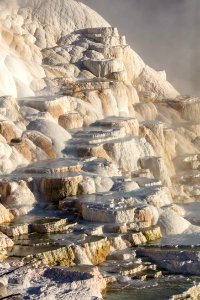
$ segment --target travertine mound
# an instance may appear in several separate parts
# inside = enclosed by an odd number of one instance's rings
[[[46,87],[45,94],[56,82],[56,78],[65,79],[69,78],[78,79],[85,78],[90,79],[95,76],[111,80],[115,80],[126,83],[114,88],[113,93],[117,100],[117,104],[120,113],[130,113],[127,105],[139,100],[137,93],[143,98],[174,98],[179,94],[166,80],[166,76],[165,72],[157,72],[146,65],[140,57],[127,45],[125,37],[119,35],[116,28],[108,27],[109,25],[104,19],[95,12],[83,4],[73,0],[38,0],[30,1],[18,0],[15,5],[7,3],[1,2],[2,10],[0,16],[0,21],[1,49],[0,56],[2,63],[0,70],[4,78],[0,85],[0,95],[27,96],[32,96],[36,92]],[[122,97],[127,100],[125,106],[120,102]],[[112,95],[102,95],[100,98],[112,97]],[[44,66],[41,66],[42,57]],[[47,78],[44,82],[45,73]],[[109,107],[107,110],[111,111]]]
[[[155,265],[136,257],[136,246],[140,257],[147,257],[166,270],[183,274],[199,275],[198,250],[185,249],[183,257],[180,249],[164,249],[152,243],[158,240],[182,243],[198,239],[200,230],[199,220],[194,218],[187,220],[188,216],[182,208],[175,204],[199,200],[200,190],[200,155],[199,150],[200,128],[200,99],[182,95],[167,81],[165,71],[156,71],[149,67],[127,43],[125,37],[120,35],[117,28],[111,27],[97,14],[79,2],[71,0],[20,0],[13,5],[4,3],[0,12],[0,175],[0,261],[7,255],[12,258],[7,265],[0,266],[0,276],[6,267],[10,275],[5,284],[10,292],[34,299],[68,299],[77,299],[84,295],[87,300],[99,297],[107,282],[116,281],[120,284],[135,284],[135,279],[155,279],[162,275]],[[59,268],[45,269],[40,264],[78,268],[78,272],[70,275],[69,270]],[[99,263],[102,276],[96,268],[93,276],[89,271],[79,272],[81,268],[91,268]],[[68,284],[63,277],[72,276],[72,282]],[[69,290],[64,296],[63,289]],[[183,264],[184,256],[188,260]],[[33,275],[33,281],[28,277]]]
[[[78,1],[68,0],[35,0],[31,1],[27,0],[18,0],[19,8],[19,15],[23,16],[25,20],[24,24],[24,28],[31,32],[35,37],[40,48],[44,48],[55,45],[59,39],[61,37],[77,29],[85,28],[90,27],[104,27],[109,25],[100,15],[82,3]]]
[[[45,76],[44,70],[41,66],[42,56],[40,51],[38,47],[34,44],[35,40],[28,32],[17,32],[11,28],[7,28],[7,23],[3,21],[0,16],[0,45],[1,49],[0,54],[1,65],[0,70],[0,74],[2,79],[0,83],[0,95],[25,96],[30,96],[34,95],[34,91],[39,90],[45,86],[43,79]]]

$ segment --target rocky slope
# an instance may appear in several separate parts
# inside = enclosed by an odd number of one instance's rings
[[[199,99],[187,96],[181,96],[167,80],[165,72],[152,70],[128,45],[124,36],[120,35],[117,29],[109,26],[103,19],[84,5],[73,0],[47,1],[19,1],[11,5],[2,4],[0,17],[1,27],[1,47],[0,84],[0,192],[1,196],[0,219],[0,260],[6,260],[0,267],[2,285],[8,295],[13,294],[32,299],[49,299],[53,294],[55,299],[79,299],[80,294],[99,297],[106,284],[114,281],[122,285],[128,281],[134,286],[136,277],[140,279],[150,279],[161,277],[160,268],[173,273],[199,276],[198,246],[193,251],[188,243],[186,248],[177,250],[174,240],[178,240],[181,248],[184,240],[195,236],[194,243],[198,245],[200,231],[199,222],[187,217],[187,211],[179,205],[199,200]],[[28,279],[27,286],[15,278],[26,275]],[[160,246],[145,246],[162,238]],[[68,276],[72,276],[72,284],[62,280]],[[53,287],[48,295],[44,290],[46,285]],[[69,267],[68,271],[61,268],[48,268],[62,265]],[[55,292],[55,286],[60,283],[60,289]],[[99,271],[93,267],[99,264]],[[30,266],[34,271],[30,274]]]

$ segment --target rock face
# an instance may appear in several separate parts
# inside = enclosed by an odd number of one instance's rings
[[[149,259],[155,263],[159,265],[159,267],[169,271],[170,273],[175,274],[194,275],[199,276],[199,256],[198,249],[192,250],[192,247],[188,247],[188,249],[184,249],[184,247],[179,249],[178,249],[174,246],[170,246],[172,247],[161,247],[163,248],[156,247],[152,247],[142,248],[138,249],[138,255],[145,257]]]
[[[41,65],[41,53],[39,48],[45,48],[50,46],[54,46],[61,37],[61,33],[66,34],[76,29],[95,26],[108,26],[109,24],[105,21],[96,13],[81,3],[69,0],[65,1],[51,1],[45,1],[16,1],[16,3],[8,3],[0,2],[3,12],[0,17],[1,35],[1,52],[0,56],[3,63],[2,63],[0,71],[4,79],[0,86],[0,95],[27,96],[33,96],[34,92],[44,87],[46,83],[41,79],[46,76]]]
[[[0,224],[7,223],[11,221],[14,217],[11,212],[7,209],[1,204],[0,205]]]
[[[4,234],[2,233],[0,233],[0,242],[1,244],[0,249],[0,253],[3,248],[3,250],[7,248],[12,248],[14,244],[14,242]]]
[[[64,226],[66,225],[67,220],[65,219],[52,219],[51,222],[43,220],[38,222],[36,220],[36,222],[32,224],[32,229],[34,232],[41,233],[49,233],[62,231]]]
[[[159,225],[161,226],[161,230],[163,230],[165,235],[181,234],[182,233],[188,229],[191,224],[186,220],[182,217],[177,215],[175,212],[166,211],[160,216],[159,221]]]
[[[106,281],[102,276],[97,268],[93,267],[89,268],[85,267],[85,269],[79,270],[75,268],[65,269],[60,267],[54,268],[46,268],[45,266],[37,267],[32,266],[32,271],[30,272],[24,268],[20,268],[20,270],[13,272],[8,281],[13,282],[12,289],[9,286],[7,289],[7,295],[13,295],[18,294],[18,299],[22,297],[28,297],[42,299],[46,298],[53,299],[77,299],[81,297],[84,299],[102,299],[102,293],[106,286]],[[36,291],[42,289],[43,289],[49,290],[41,295]],[[29,293],[29,289],[32,290],[36,290],[34,292]],[[23,285],[19,283],[23,281]]]
[[[65,1],[61,0],[59,2],[52,0],[45,1],[41,0],[32,1],[31,3],[27,0],[28,1],[23,1],[19,0],[19,15],[22,15],[25,19],[24,25],[23,27],[29,31],[34,35],[40,48],[44,48],[54,46],[61,37],[77,29],[85,28],[90,27],[104,27],[109,25],[103,18],[91,9],[82,3],[70,0]],[[27,16],[31,17],[31,20],[26,20]],[[34,23],[31,25],[32,21]],[[46,27],[47,22],[48,26]]]
[[[29,36],[29,33],[22,30],[19,34],[6,26],[11,22],[6,22],[6,20],[2,20],[0,23],[1,31],[1,43],[0,41],[1,49],[0,57],[1,59],[1,64],[0,73],[3,80],[0,85],[0,95],[11,95],[17,97],[18,95],[23,96],[30,96],[34,95],[33,90],[38,90],[45,86],[43,79],[45,76],[44,70],[41,66],[41,61],[42,57],[40,52],[38,48],[34,44]],[[23,17],[22,20],[19,17],[19,27],[20,27],[21,20],[23,24]]]
[[[166,80],[166,75],[161,72],[157,72],[145,65],[141,58],[126,44],[126,40],[124,36],[120,36],[116,28],[108,28],[109,24],[95,12],[81,3],[73,0],[59,0],[59,4],[56,0],[50,0],[20,1],[14,6],[1,3],[2,9],[6,12],[1,14],[0,19],[2,26],[2,59],[4,64],[1,70],[4,75],[5,80],[0,89],[0,94],[5,95],[9,93],[14,96],[31,96],[38,91],[49,85],[47,80],[43,80],[46,72],[47,79],[61,77],[69,78],[74,77],[79,79],[85,77],[89,79],[95,76],[103,78],[105,77],[127,83],[129,85],[124,87],[124,92],[134,94],[136,100],[138,97],[132,85],[136,86],[137,92],[144,98],[174,98],[179,94]],[[4,58],[8,47],[10,54]],[[12,72],[14,68],[20,70],[20,72]],[[42,55],[43,53],[43,61],[44,66],[41,66]],[[40,49],[44,49],[41,55]],[[81,62],[82,67],[79,66]]]
[[[39,299],[80,299],[100,299],[107,282],[115,281],[122,286],[128,282],[135,286],[135,280],[153,279],[150,285],[162,275],[161,268],[173,273],[199,276],[199,249],[175,249],[175,240],[180,245],[199,238],[199,221],[191,218],[177,204],[199,200],[200,190],[200,165],[199,142],[200,134],[199,111],[199,98],[181,96],[167,80],[165,72],[156,71],[146,65],[128,44],[125,37],[120,35],[117,29],[112,27],[96,13],[77,1],[69,0],[32,0],[20,0],[14,4],[0,2],[1,9],[0,16],[0,61],[0,130],[0,261],[8,255],[8,262],[0,264],[0,275],[6,273],[3,283],[11,296],[20,294],[22,298]],[[161,245],[170,239],[172,248],[155,245],[156,241]]]
[[[172,297],[171,299],[173,300],[184,299],[182,300],[187,299],[191,300],[196,299],[198,299],[196,300],[200,299],[200,286],[198,285],[195,286],[191,288],[187,291],[182,294],[177,295]]]
[[[24,209],[26,212],[32,208],[36,201],[35,197],[28,187],[26,182],[22,180],[21,180],[17,182],[16,181],[12,182],[6,182],[2,181],[0,184],[1,195],[2,197],[2,202],[6,205],[15,210],[16,209]],[[9,222],[10,220],[6,221]]]

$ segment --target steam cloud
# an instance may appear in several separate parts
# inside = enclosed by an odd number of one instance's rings
[[[121,33],[126,35],[128,42],[141,56],[147,64],[157,69],[166,69],[168,78],[180,92],[185,94],[200,95],[200,41],[199,37],[200,17],[200,1],[198,0],[127,0],[81,0],[86,4],[97,11],[107,19],[110,23],[119,28]]]

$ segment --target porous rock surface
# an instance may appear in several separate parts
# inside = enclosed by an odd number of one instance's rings
[[[173,243],[167,249],[155,243],[163,237],[167,239],[183,238],[199,236],[199,225],[188,219],[179,204],[197,201],[200,195],[199,112],[199,98],[179,95],[175,88],[167,81],[165,72],[156,71],[146,65],[128,44],[124,36],[120,35],[117,29],[112,27],[96,13],[81,3],[73,0],[45,0],[19,1],[15,3],[1,3],[0,24],[1,47],[0,84],[0,236],[0,272],[3,278],[2,282],[10,297],[16,295],[33,299],[81,299],[100,299],[107,283],[116,282],[123,285],[128,281],[134,285],[136,279],[144,280],[161,277],[161,269],[173,273],[199,276],[199,248],[192,252],[190,248],[178,251]],[[148,248],[149,243],[156,245]],[[92,267],[98,265],[99,269]]]

